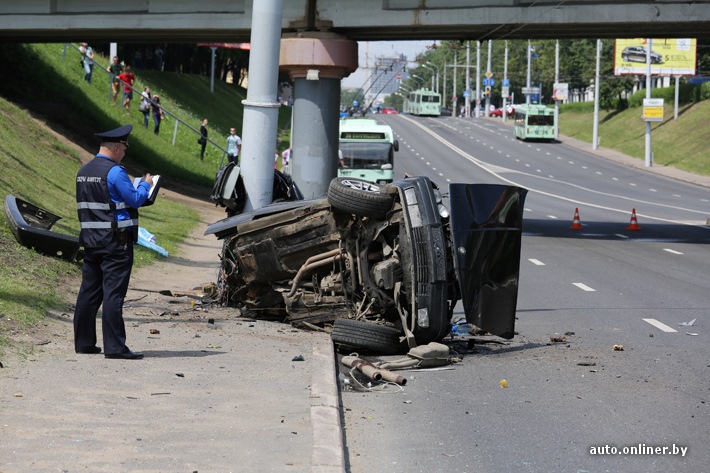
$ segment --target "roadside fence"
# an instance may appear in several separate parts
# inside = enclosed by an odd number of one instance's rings
[[[199,130],[192,126],[165,107],[162,103],[159,107],[168,115],[173,118],[175,122],[172,139],[172,145],[175,146],[179,127],[181,126],[195,134],[196,139],[202,136]],[[112,91],[109,71],[107,69],[108,66],[100,64],[95,58],[93,61],[95,66],[93,70],[94,74],[98,70],[107,75],[108,79],[108,100],[112,100]],[[219,167],[221,168],[227,155],[227,151],[223,147],[216,143],[208,137],[206,141],[217,149],[221,151],[221,157]],[[66,62],[67,50],[69,46],[80,53],[80,48],[72,43],[64,43],[62,62]],[[136,94],[141,97],[141,91],[137,88],[121,82],[120,87],[128,86]],[[155,103],[149,99],[150,104]],[[109,57],[109,62],[112,60]]]

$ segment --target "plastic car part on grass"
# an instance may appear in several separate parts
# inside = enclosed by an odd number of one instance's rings
[[[5,213],[12,232],[18,242],[24,246],[46,255],[62,258],[72,262],[77,262],[83,260],[84,254],[81,248],[78,237],[52,232],[51,228],[61,217],[15,196],[7,195],[5,201]]]

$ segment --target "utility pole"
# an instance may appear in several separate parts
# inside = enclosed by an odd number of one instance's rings
[[[599,118],[599,102],[600,80],[600,61],[602,45],[601,39],[597,40],[596,64],[596,68],[594,90],[594,113],[593,136],[593,149],[596,150],[599,146],[598,126]]]
[[[492,41],[493,40],[488,40],[487,71],[486,76],[489,81],[492,75],[491,68]],[[491,90],[490,86],[486,86],[485,116],[488,117],[490,116],[490,110]]]
[[[503,122],[507,122],[507,98],[509,90],[509,86],[505,86],[508,84],[507,70],[508,72],[508,42],[506,39],[505,43],[504,64],[504,73],[502,87],[501,87],[503,99],[502,102],[502,116]]]
[[[457,71],[458,64],[457,61],[457,50],[456,48],[455,53],[454,62],[453,82],[452,105],[452,116],[457,116]]]
[[[530,105],[530,98],[531,76],[531,47],[530,40],[528,40],[527,57],[527,68],[526,87],[528,91],[526,94],[526,105]]]
[[[471,99],[470,95],[471,90],[470,81],[470,41],[467,41],[466,52],[466,76],[465,107],[464,117],[468,118],[470,117],[470,107]]]
[[[646,78],[646,98],[651,99],[652,80],[651,65],[652,38],[647,38],[646,55],[647,71]],[[652,167],[653,163],[653,159],[651,145],[651,122],[646,120],[645,133],[645,167]]]
[[[556,41],[555,56],[555,76],[554,87],[556,87],[559,82],[559,40]],[[559,102],[555,96],[555,124],[554,129],[555,139],[559,139]]]
[[[445,106],[446,102],[446,69],[447,65],[444,61],[443,81],[442,100],[442,105]],[[438,80],[437,82],[437,87],[438,85]]]
[[[480,113],[479,109],[481,93],[480,95],[480,50],[481,42],[477,41],[477,52],[476,75],[476,89],[475,112],[475,117],[478,118]]]

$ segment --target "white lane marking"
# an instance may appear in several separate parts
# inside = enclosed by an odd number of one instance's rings
[[[547,215],[548,218],[552,219],[556,219],[559,218],[553,215]]]
[[[670,253],[678,255],[681,255],[685,253],[683,253],[672,249],[666,248],[663,249],[663,250]]]
[[[644,318],[642,320],[659,329],[663,331],[664,332],[671,333],[675,333],[678,331],[662,323],[655,319],[649,318]]]
[[[529,261],[536,265],[540,266],[544,266],[545,264],[539,260],[535,259],[529,259]]]
[[[628,209],[621,209],[599,205],[588,202],[584,202],[557,194],[540,190],[530,186],[524,186],[517,182],[506,178],[497,172],[490,168],[490,164],[481,160],[470,154],[446,140],[435,132],[427,128],[423,125],[401,114],[400,118],[405,120],[418,127],[448,148],[452,150],[482,170],[509,184],[526,188],[531,192],[557,199],[563,201],[586,206],[618,213],[628,214]],[[557,182],[589,192],[597,194],[615,197],[629,201],[646,203],[647,204],[664,208],[671,208],[696,213],[705,213],[705,212],[679,207],[655,203],[597,191],[577,185],[561,181]],[[657,217],[645,214],[637,214],[638,216],[650,220],[693,226],[699,228],[710,231],[710,227],[704,226],[698,227],[694,225],[674,220]],[[525,143],[516,140],[517,144],[525,146]],[[677,194],[672,194],[676,197],[682,197]],[[612,179],[618,181],[618,178],[614,177]],[[547,179],[543,177],[537,177],[541,179]],[[527,147],[532,147],[528,143]]]
[[[623,239],[628,239],[629,237],[629,236],[621,234],[613,234],[616,236]]]
[[[582,283],[574,283],[572,284],[586,292],[596,292],[596,290]]]

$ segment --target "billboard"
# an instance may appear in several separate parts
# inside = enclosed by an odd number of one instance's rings
[[[651,71],[653,75],[696,75],[696,53],[697,43],[696,39],[682,38],[671,38],[669,39],[653,39],[651,50]],[[615,39],[614,70],[614,75],[631,74],[646,75],[647,38],[637,38],[635,39]]]

